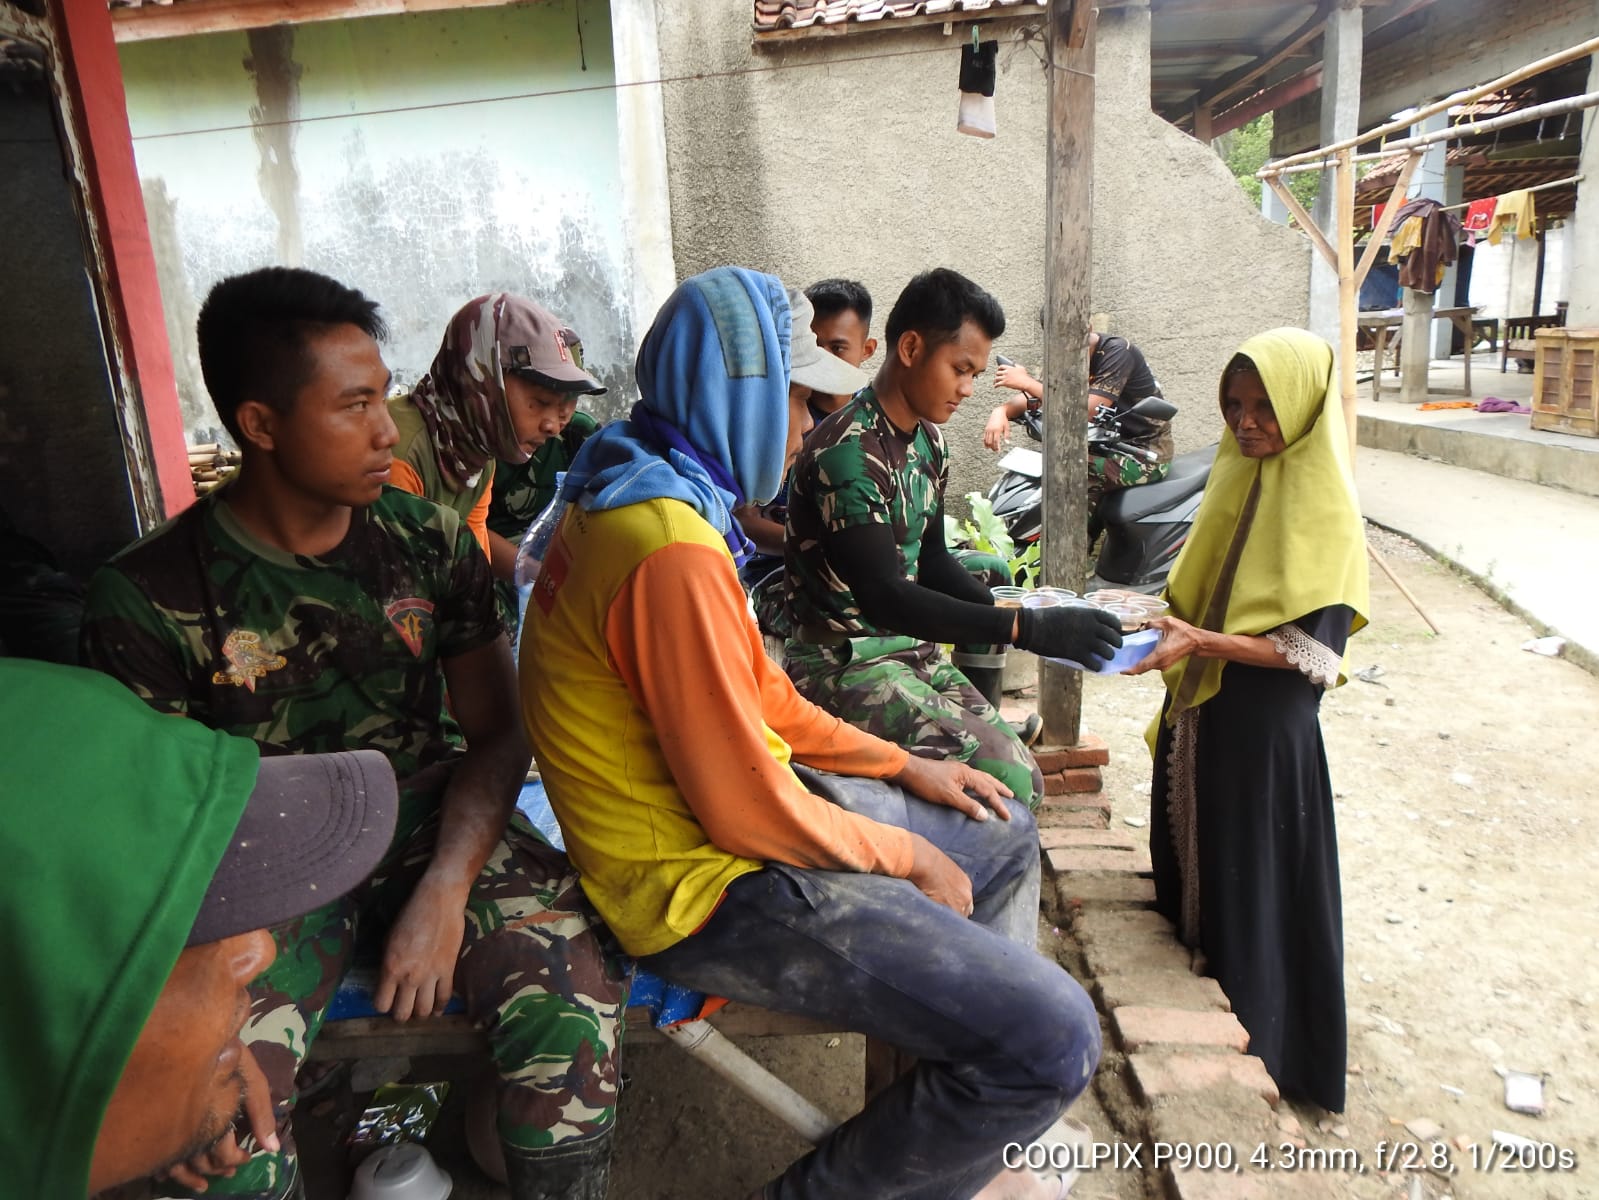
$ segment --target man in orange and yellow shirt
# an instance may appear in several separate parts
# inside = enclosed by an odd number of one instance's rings
[[[919,757],[856,729],[802,699],[765,652],[735,572],[748,546],[732,511],[772,497],[809,426],[809,392],[851,393],[865,381],[791,322],[790,302],[777,279],[738,268],[720,268],[684,282],[663,308],[637,356],[641,401],[630,418],[594,435],[571,466],[562,495],[570,503],[530,596],[520,668],[524,715],[565,841],[586,893],[629,954],[670,983],[829,1021],[901,1047],[920,1063],[761,1192],[765,1196],[972,1197],[1001,1171],[1005,1146],[1028,1143],[1053,1125],[1090,1080],[1101,1048],[1093,1006],[1070,976],[1034,951],[1040,868],[1034,820],[992,777],[958,762]],[[1060,1181],[1027,1178],[1019,1195],[1058,1196]]]

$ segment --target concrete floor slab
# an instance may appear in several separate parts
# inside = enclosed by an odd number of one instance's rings
[[[1529,414],[1489,414],[1460,409],[1423,410],[1419,404],[1400,403],[1395,392],[1385,392],[1382,401],[1371,400],[1369,384],[1362,389],[1358,403],[1358,436],[1361,446],[1433,459],[1455,466],[1591,496],[1599,496],[1599,439],[1532,429]],[[1473,402],[1492,396],[1525,404],[1531,399],[1533,375],[1498,372],[1496,361],[1490,368],[1480,354],[1473,362]],[[1461,384],[1462,370],[1459,361],[1433,363],[1429,378],[1432,387],[1446,389]],[[1432,393],[1430,399],[1460,401],[1463,397]]]
[[[1599,661],[1599,560],[1592,551],[1599,543],[1599,499],[1402,454],[1362,447],[1357,456],[1357,481],[1365,515],[1378,524],[1404,534],[1476,577],[1487,589],[1536,626],[1564,636],[1572,644],[1566,655],[1594,664]]]

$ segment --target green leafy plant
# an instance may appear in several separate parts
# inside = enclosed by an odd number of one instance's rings
[[[1040,570],[1041,552],[1039,543],[1030,544],[1019,552],[1002,519],[996,515],[988,498],[979,491],[967,494],[971,515],[965,521],[945,516],[945,543],[953,548],[963,548],[991,554],[1006,561],[1015,585],[1031,588],[1037,584]]]

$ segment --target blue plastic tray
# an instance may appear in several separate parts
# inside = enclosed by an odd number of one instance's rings
[[[1050,659],[1076,670],[1105,675],[1118,674],[1135,665],[1150,654],[1162,636],[1159,630],[1147,629],[1124,635],[1122,646],[1110,660],[1096,670],[1092,670],[1073,660],[1062,658]]]

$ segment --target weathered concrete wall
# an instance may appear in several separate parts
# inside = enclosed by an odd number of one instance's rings
[[[363,289],[382,303],[394,332],[385,354],[399,382],[411,382],[427,369],[449,315],[471,296],[495,289],[518,291],[545,302],[580,330],[591,365],[612,388],[601,415],[626,407],[634,340],[607,0],[555,0],[537,5],[320,23],[244,33],[126,44],[121,50],[131,124],[157,255],[187,426],[194,433],[216,424],[199,377],[192,330],[198,303],[219,277],[275,262],[312,267]]]
[[[1039,371],[1043,360],[1038,314],[1043,301],[1046,83],[1035,48],[1016,44],[1016,22],[984,27],[1002,42],[996,100],[999,137],[988,142],[955,133],[959,47],[970,27],[958,22],[953,38],[932,27],[790,43],[780,50],[751,50],[748,0],[658,0],[663,74],[682,78],[664,88],[674,244],[681,276],[731,261],[768,270],[799,286],[833,274],[861,279],[877,301],[876,331],[908,277],[931,266],[953,266],[996,293],[1010,323],[999,349]],[[1302,237],[1262,219],[1214,153],[1157,118],[1148,108],[1148,10],[1102,12],[1097,71],[1094,309],[1146,350],[1169,395],[1185,408],[1175,427],[1180,448],[1192,448],[1218,436],[1212,398],[1218,370],[1242,338],[1270,325],[1305,321],[1309,250]],[[977,393],[946,430],[954,447],[951,497],[987,488],[995,472],[979,433],[999,392],[980,381]]]
[[[1599,30],[1599,4],[1594,0],[1451,0],[1430,5],[1419,13],[1422,24],[1419,32],[1366,55],[1362,70],[1361,129],[1371,129],[1403,109],[1490,80],[1589,39]],[[1314,147],[1317,143],[1320,97],[1315,93],[1278,111],[1274,123],[1274,154],[1283,155]]]
[[[1219,372],[1242,341],[1256,332],[1282,325],[1307,324],[1311,246],[1303,235],[1262,217],[1216,154],[1149,111],[1149,9],[1131,7],[1101,11],[1096,66],[1095,309],[1106,313],[1109,327],[1144,348],[1166,394],[1183,408],[1173,431],[1181,451],[1218,440],[1223,426],[1215,399]]]
[[[53,100],[42,74],[30,81],[13,74],[0,89],[0,223],[17,235],[7,239],[4,275],[12,285],[0,310],[0,506],[19,530],[48,546],[67,571],[82,575],[137,535],[137,525],[97,311],[84,256],[85,241],[58,143]]]

